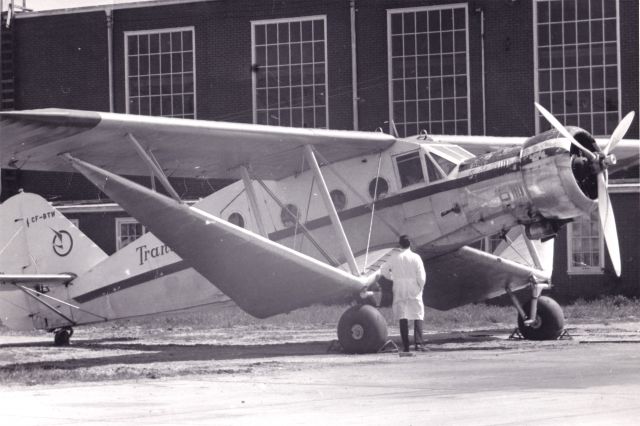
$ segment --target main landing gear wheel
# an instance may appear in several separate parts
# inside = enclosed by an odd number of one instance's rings
[[[518,314],[518,328],[523,337],[529,340],[554,340],[560,337],[564,329],[564,317],[562,309],[556,301],[549,297],[545,296],[540,296],[538,300],[536,320],[530,325],[525,325],[524,319]],[[530,313],[531,300],[523,307],[526,313]]]
[[[355,353],[360,354],[377,352],[387,341],[388,333],[386,321],[380,312],[375,308],[369,305],[356,305],[348,309],[341,317],[338,324],[338,340],[346,353]]]
[[[70,339],[73,334],[73,329],[70,327],[65,327],[54,331],[54,346],[68,346],[70,343]]]

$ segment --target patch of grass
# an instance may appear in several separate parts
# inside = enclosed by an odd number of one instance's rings
[[[193,375],[210,375],[247,374],[253,371],[253,367],[219,367],[214,364],[194,366],[186,364],[172,368],[147,366],[135,364],[131,365],[115,365],[107,367],[75,368],[65,368],[55,367],[51,365],[44,364],[39,366],[22,366],[0,367],[0,384],[24,384],[29,386],[60,383],[65,382],[98,382],[120,380],[155,379]]]
[[[114,331],[122,331],[125,336],[134,336],[164,333],[168,331],[193,331],[213,329],[230,329],[234,327],[246,327],[258,330],[271,330],[275,329],[298,330],[331,329],[336,327],[341,316],[348,307],[347,305],[316,305],[282,314],[265,319],[256,319],[233,305],[222,309],[201,307],[183,311],[115,321],[87,326],[88,331],[110,329]],[[440,311],[426,307],[425,313],[425,330],[445,331],[459,329],[491,328],[500,325],[511,326],[515,324],[516,314],[513,307],[478,304],[467,305],[447,311]],[[573,304],[563,307],[566,319],[576,322],[591,322],[637,320],[640,315],[640,300],[626,298],[622,296],[613,296],[591,301],[578,300]],[[390,308],[379,308],[390,326],[397,326]],[[38,332],[14,332],[0,326],[0,335],[34,335]]]
[[[573,304],[564,307],[565,317],[574,321],[587,322],[634,321],[640,317],[640,299],[629,298],[619,295],[614,296],[609,296],[591,301],[578,300]]]

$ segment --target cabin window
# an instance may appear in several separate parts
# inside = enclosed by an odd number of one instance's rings
[[[435,161],[431,159],[431,157],[427,154],[424,155],[425,159],[427,171],[427,174],[429,182],[434,182],[443,179],[444,177],[443,173],[440,170]]]
[[[571,274],[602,274],[604,266],[604,241],[601,234],[599,220],[597,211],[592,214],[590,218],[579,218],[569,224],[567,234],[568,242],[567,246],[568,250],[568,272]]]
[[[536,0],[534,7],[534,19],[535,71],[538,102],[550,111],[562,124],[579,126],[595,135],[609,135],[615,128],[620,116],[619,81],[619,33],[618,0],[587,0],[571,1]],[[544,131],[552,126],[539,114],[536,121],[536,132]]]
[[[388,10],[387,19],[388,60],[390,99],[390,119],[394,122],[401,137],[419,134],[423,129],[432,134],[469,134],[470,124],[468,26],[468,6],[464,4],[457,4],[395,9]]]
[[[294,226],[297,222],[299,218],[299,210],[297,206],[293,204],[288,204],[282,208],[280,216],[282,224],[286,227],[290,227]]]
[[[336,210],[339,211],[343,210],[346,206],[346,196],[343,191],[339,190],[340,189],[335,189],[330,192],[330,196]]]
[[[379,177],[372,180],[369,185],[369,194],[372,199],[377,199],[382,198],[388,193],[389,187],[388,182],[383,178]]]
[[[131,114],[187,118],[196,118],[194,27],[125,32],[125,87],[127,103],[126,112]]]
[[[244,228],[245,226],[245,222],[243,217],[240,213],[234,212],[229,216],[228,221],[229,222],[239,227]]]
[[[252,22],[253,105],[254,123],[282,126],[320,128],[328,128],[326,37],[326,16],[312,16],[308,17],[256,21]]]
[[[124,218],[116,218],[116,250],[120,250],[146,233],[146,228],[133,218],[126,217]]]
[[[448,175],[455,168],[456,164],[442,157],[435,153],[431,152],[429,155],[431,156],[445,175]]]
[[[411,153],[402,155],[395,157],[398,173],[400,178],[401,186],[402,188],[419,183],[424,182],[424,176],[419,152],[416,151]]]

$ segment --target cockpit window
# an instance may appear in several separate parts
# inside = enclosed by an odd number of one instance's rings
[[[432,152],[430,154],[438,165],[439,165],[443,172],[447,175],[455,168],[456,164],[442,157],[437,154]]]
[[[438,143],[436,144],[422,144],[422,147],[425,152],[424,157],[427,170],[427,176],[430,182],[438,181],[456,172],[457,165],[462,163],[467,159],[475,156],[459,146],[443,144]]]
[[[397,156],[396,161],[398,172],[400,177],[401,185],[403,188],[417,183],[424,182],[424,177],[419,152],[416,151],[411,153]]]
[[[427,168],[427,173],[429,181],[430,182],[438,181],[444,177],[437,166],[436,167],[436,163],[432,160],[428,154],[425,154],[425,160]]]

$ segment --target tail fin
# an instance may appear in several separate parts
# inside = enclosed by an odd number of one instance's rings
[[[103,251],[67,219],[44,199],[36,194],[20,193],[5,201],[0,207],[0,273],[50,274],[69,273],[80,275],[108,257]]]

